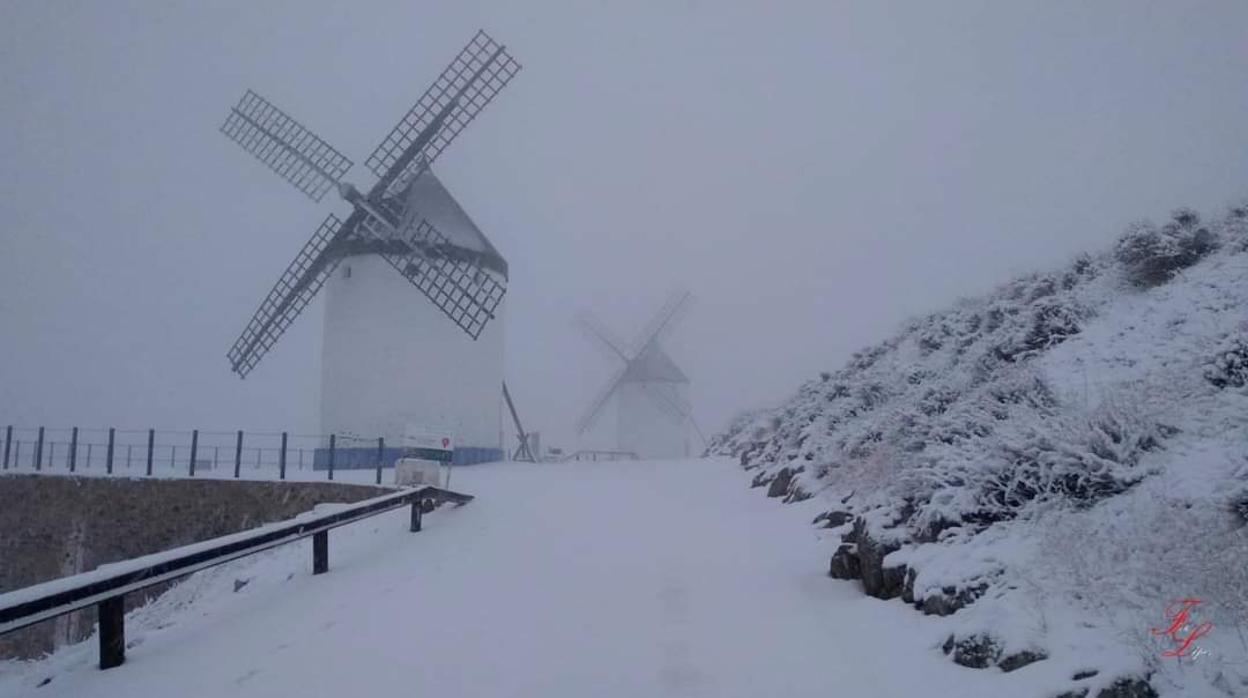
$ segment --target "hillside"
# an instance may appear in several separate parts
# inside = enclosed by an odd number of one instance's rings
[[[988,294],[907,324],[895,337],[855,354],[844,367],[808,381],[787,403],[743,416],[712,441],[711,453],[733,456],[769,494],[789,502],[814,498],[824,512],[815,523],[843,541],[830,563],[832,576],[860,580],[865,592],[880,598],[900,598],[927,614],[952,615],[956,629],[942,647],[958,663],[991,671],[1046,672],[1056,677],[1050,696],[1248,695],[1248,304],[1248,205],[1206,222],[1186,208],[1163,224],[1133,224],[1110,251],[1080,257],[1061,270],[1018,278]],[[1167,606],[1191,598],[1188,626],[1168,635]],[[1162,655],[1196,632],[1183,657]]]

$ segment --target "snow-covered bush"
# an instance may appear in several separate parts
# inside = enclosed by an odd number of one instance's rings
[[[1208,228],[1201,226],[1199,216],[1190,209],[1178,209],[1172,215],[1172,220],[1159,228],[1148,222],[1133,223],[1119,240],[1115,248],[1115,257],[1123,267],[1127,280],[1138,288],[1149,288],[1163,284],[1170,280],[1175,273],[1194,264],[1217,248],[1216,238]]]
[[[1248,339],[1241,336],[1233,336],[1226,340],[1206,365],[1204,372],[1204,376],[1207,381],[1219,389],[1231,387],[1241,388],[1248,384]]]

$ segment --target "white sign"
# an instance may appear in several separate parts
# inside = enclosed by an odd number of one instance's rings
[[[449,432],[415,428],[409,427],[405,433],[404,446],[411,448],[418,448],[448,451],[454,451],[454,435]]]

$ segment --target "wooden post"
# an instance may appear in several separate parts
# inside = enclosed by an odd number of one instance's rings
[[[198,430],[196,429],[192,431],[192,436],[189,466],[189,476],[194,478],[195,472],[198,445]]]
[[[113,462],[115,442],[115,428],[109,428],[108,437],[108,442],[106,460],[106,472],[111,475],[113,471]]]
[[[12,441],[12,436],[13,428],[10,424],[6,429],[4,452],[3,469],[8,469],[9,463],[10,450]]]
[[[325,573],[328,569],[328,531],[324,530],[313,534],[313,575]]]
[[[380,485],[382,477],[382,463],[384,456],[384,450],[385,446],[384,437],[379,437],[378,444],[375,484]]]
[[[99,630],[99,643],[100,669],[107,669],[119,666],[125,662],[124,614],[124,596],[117,596],[102,600],[97,605],[97,611]]]
[[[238,429],[236,436],[236,447],[234,473],[234,478],[237,479],[240,477],[241,462],[243,442],[243,431]]]
[[[154,429],[149,429],[148,434],[146,465],[146,475],[150,477],[153,473],[154,443]]]
[[[279,459],[279,479],[284,480],[286,476],[286,464],[287,454],[288,434],[284,430],[281,434],[281,445]]]
[[[78,439],[78,427],[73,427],[71,431],[71,439],[69,459],[69,471],[74,473],[76,466],[76,455]]]
[[[336,435],[331,434],[329,444],[328,478],[331,482],[334,478],[335,453],[336,447]]]
[[[34,463],[36,471],[41,471],[44,440],[45,436],[45,427],[39,426],[38,431],[35,454],[35,459]]]

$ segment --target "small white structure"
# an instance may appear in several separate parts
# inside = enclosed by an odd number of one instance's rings
[[[595,341],[624,362],[623,366],[598,394],[576,426],[582,436],[591,429],[609,402],[614,402],[616,414],[616,450],[646,459],[672,459],[689,457],[691,453],[689,436],[692,423],[688,378],[662,349],[660,339],[672,329],[679,315],[686,311],[692,297],[687,291],[672,296],[629,351],[587,313],[578,315],[578,324]]]
[[[401,458],[395,464],[395,485],[402,487],[416,487],[428,485],[438,487],[443,485],[441,464],[436,461],[413,458]]]
[[[376,241],[360,239],[327,282],[322,353],[321,433],[386,438],[388,456],[399,457],[410,424],[454,434],[456,459],[459,464],[503,459],[501,436],[503,364],[504,301],[493,311],[495,316],[474,340],[462,331],[382,257]],[[435,226],[457,248],[450,252],[473,256],[492,273],[506,277],[506,262],[430,169],[425,171],[411,186],[409,206]],[[365,462],[370,462],[376,443],[359,444]],[[340,437],[339,450],[354,446]]]

